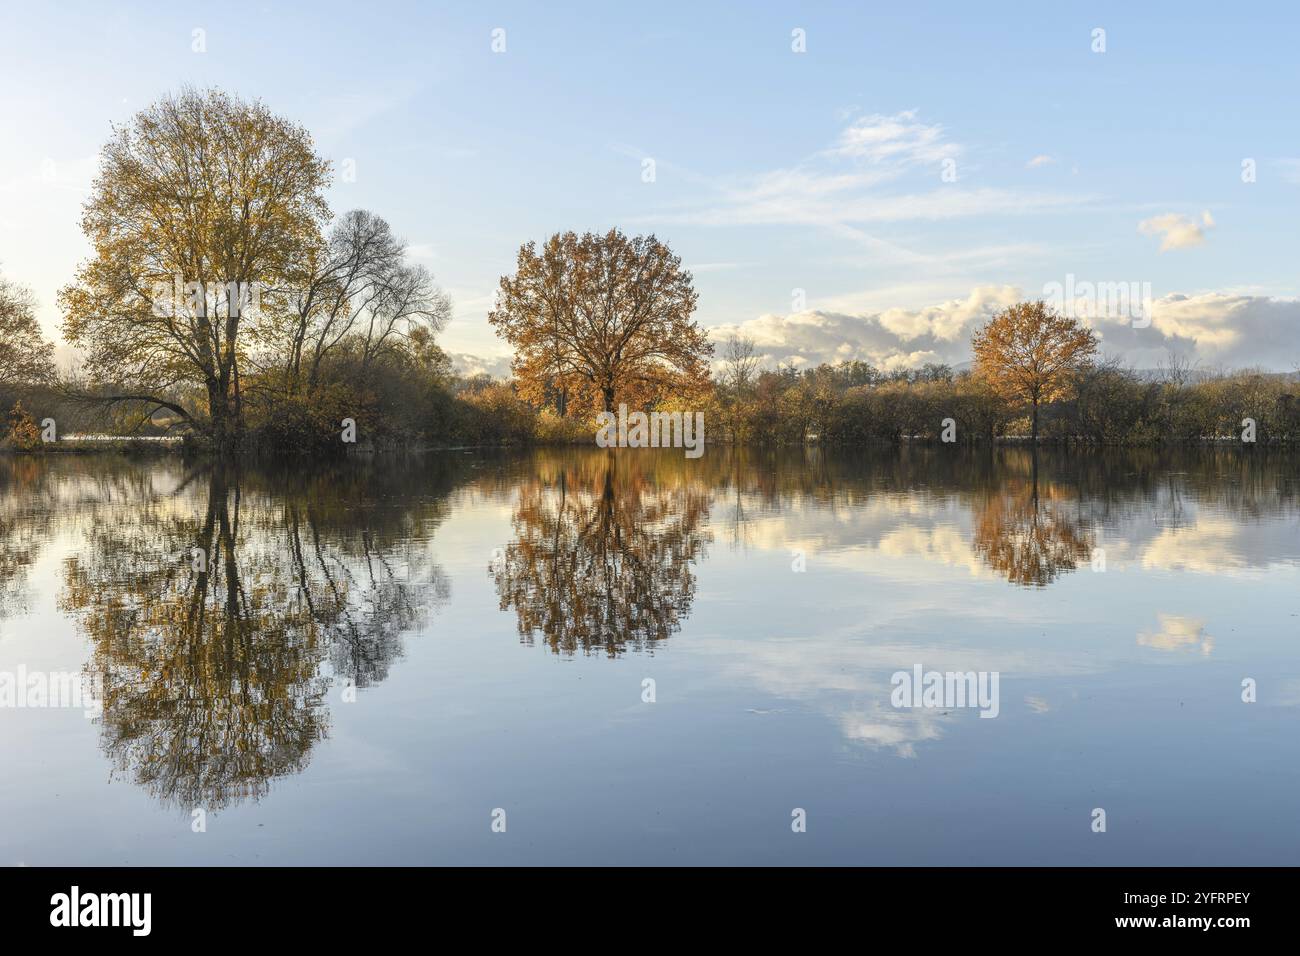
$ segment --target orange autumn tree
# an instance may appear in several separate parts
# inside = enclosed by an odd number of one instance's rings
[[[691,318],[698,300],[690,273],[682,269],[680,258],[653,235],[630,238],[614,228],[604,234],[556,233],[539,248],[532,241],[520,247],[515,274],[501,278],[497,305],[488,320],[516,351],[512,367],[521,396],[537,405],[553,404],[561,415],[615,410],[620,402],[640,408],[670,399],[689,399],[707,388],[712,347],[704,331]]]
[[[1096,353],[1097,343],[1095,334],[1072,318],[1060,315],[1041,301],[1019,303],[1007,308],[974,335],[972,342],[976,374],[987,382],[1000,397],[1015,402],[1026,402],[1031,406],[1032,440],[1037,443],[1039,405],[1068,397],[1078,372],[1087,367]]]

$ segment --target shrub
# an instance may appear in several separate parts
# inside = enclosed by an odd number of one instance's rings
[[[6,441],[18,450],[29,451],[38,449],[42,447],[41,431],[33,418],[22,406],[21,402],[16,402],[8,415],[6,434]]]

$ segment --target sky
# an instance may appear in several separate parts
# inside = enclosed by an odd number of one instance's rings
[[[1282,3],[1053,4],[708,2],[604,3],[5,3],[0,8],[0,273],[34,290],[47,334],[61,342],[55,296],[90,252],[78,223],[100,151],[114,125],[184,85],[225,88],[306,126],[338,174],[327,196],[334,213],[365,207],[385,217],[453,299],[455,316],[439,340],[465,370],[507,371],[509,350],[485,321],[499,277],[511,271],[520,244],[568,229],[654,233],[682,257],[700,292],[696,319],[720,342],[736,333],[753,337],[767,365],[860,359],[888,368],[968,360],[970,332],[1008,304],[1061,289],[1122,288],[1148,304],[1135,309],[1081,295],[1075,309],[1100,332],[1103,352],[1148,369],[1177,354],[1206,368],[1300,368],[1297,212],[1300,207],[1300,67],[1292,49],[1300,12]]]

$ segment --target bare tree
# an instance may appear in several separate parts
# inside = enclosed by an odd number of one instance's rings
[[[331,231],[329,241],[312,269],[310,280],[304,288],[292,293],[292,307],[288,320],[288,345],[284,365],[285,388],[316,386],[325,358],[344,341],[357,340],[363,369],[369,367],[394,344],[420,327],[430,332],[442,331],[450,315],[450,301],[425,267],[408,261],[404,242],[395,236],[386,220],[365,210],[353,210],[344,215]]]
[[[755,343],[751,337],[734,335],[729,338],[724,347],[722,379],[724,384],[737,393],[743,393],[753,385],[757,375],[759,361],[755,353]]]
[[[1158,364],[1161,380],[1166,383],[1182,387],[1189,383],[1195,375],[1196,363],[1187,356],[1168,349],[1166,358]]]

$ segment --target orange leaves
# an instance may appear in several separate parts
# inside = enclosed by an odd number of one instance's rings
[[[1041,301],[1020,303],[1005,310],[975,334],[972,342],[976,372],[1003,398],[1037,404],[1058,400],[1069,395],[1075,374],[1090,363],[1096,352],[1096,338],[1093,332],[1073,319],[1056,313]]]
[[[488,319],[517,352],[513,368],[522,394],[568,413],[614,408],[618,402],[647,405],[688,387],[697,388],[708,379],[707,361],[713,350],[705,333],[691,318],[698,300],[690,274],[681,268],[680,258],[653,236],[628,237],[616,229],[603,234],[558,233],[548,238],[539,250],[531,241],[520,248],[515,274],[501,279],[497,306]]]

